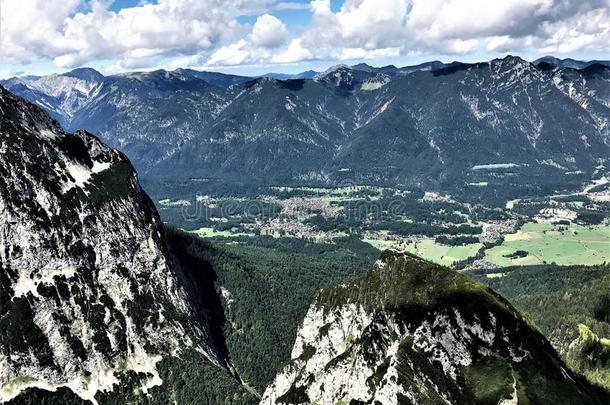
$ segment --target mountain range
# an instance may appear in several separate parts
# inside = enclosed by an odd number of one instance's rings
[[[527,184],[533,189],[547,185],[560,188],[564,178],[579,184],[590,180],[596,170],[608,170],[610,136],[608,132],[610,67],[607,62],[575,62],[547,57],[532,63],[514,56],[508,57],[475,64],[430,62],[406,68],[337,65],[322,73],[306,72],[304,78],[281,80],[270,77],[250,78],[184,69],[124,74],[104,77],[91,69],[80,69],[61,75],[14,78],[1,82],[7,89],[41,106],[68,130],[86,129],[128,155],[143,177],[159,179],[215,178],[232,181],[248,176],[252,181],[263,183],[302,183],[335,184],[348,180],[376,184],[397,183],[442,189],[463,189],[468,183],[501,180],[500,189]]]

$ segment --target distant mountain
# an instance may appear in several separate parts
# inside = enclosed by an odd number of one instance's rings
[[[90,68],[78,68],[63,74],[62,76],[68,77],[72,77],[81,80],[85,82],[101,82],[104,80],[104,76],[99,72],[94,69]]]
[[[425,62],[417,65],[405,66],[399,68],[393,65],[390,65],[382,67],[374,67],[364,63],[351,66],[352,69],[373,73],[384,73],[392,76],[399,75],[404,75],[420,71],[435,71],[447,68],[448,67],[463,65],[468,65],[460,62],[445,63],[438,61],[432,61],[430,62]]]
[[[55,96],[60,91],[37,84],[59,78],[51,76],[31,81],[12,78],[7,84],[12,91],[38,103],[60,119],[66,129],[85,128],[126,153],[145,177],[162,178],[212,177],[228,180],[251,178],[254,182],[337,184],[344,180],[380,184],[403,184],[463,191],[468,183],[490,183],[488,195],[551,192],[581,185],[598,170],[607,171],[610,152],[608,88],[610,81],[610,68],[596,63],[579,70],[567,68],[546,69],[513,56],[483,63],[433,62],[405,68],[337,65],[309,79],[278,80],[266,77],[249,80],[187,71],[136,73],[107,77],[101,83],[89,81],[75,103],[64,103]]]
[[[307,79],[311,79],[316,76],[318,72],[312,70],[308,70],[303,72],[294,74],[278,73],[268,73],[261,76],[262,77],[271,78],[279,80],[290,80]]]
[[[116,392],[120,404],[130,396],[141,398],[157,386],[173,382],[161,379],[162,363],[165,369],[172,358],[196,353],[197,363],[212,370],[236,387],[241,386],[218,333],[211,325],[213,311],[206,305],[213,296],[213,279],[197,284],[192,278],[192,270],[169,251],[160,220],[153,204],[141,188],[133,167],[123,154],[106,146],[91,134],[81,131],[71,134],[65,132],[41,109],[16,97],[0,86],[0,313],[0,402],[35,403],[81,404],[85,401],[111,403]],[[209,378],[206,386],[213,387],[218,381]],[[79,80],[91,80],[90,72],[80,71],[88,77]],[[199,298],[205,290],[205,302]]]
[[[204,81],[213,86],[222,88],[226,88],[232,85],[244,83],[253,80],[251,77],[232,75],[214,72],[199,71],[191,69],[183,69],[179,68],[172,72],[173,73],[183,75],[186,77],[196,78]]]
[[[70,120],[75,113],[96,97],[105,78],[98,72],[92,69],[85,68],[75,70],[65,74],[56,74],[40,77],[36,76],[16,77],[0,82],[6,88],[36,104],[47,111],[64,126],[68,126]]]
[[[189,89],[193,90],[207,86],[225,89],[231,85],[244,83],[253,80],[253,78],[212,72],[206,72],[189,69],[177,69],[171,72],[163,70],[148,72],[135,72],[110,76],[106,77],[94,69],[88,68],[80,68],[61,74],[55,74],[48,76],[32,76],[14,77],[0,82],[5,87],[45,109],[65,127],[69,127],[77,111],[84,109],[94,100],[102,88],[107,91],[125,83],[127,79],[138,80],[150,85],[156,82],[161,89],[176,91],[182,89]]]
[[[371,73],[378,73],[395,74],[399,69],[393,65],[389,65],[381,67],[374,67],[369,65],[365,63],[361,63],[359,64],[350,66],[352,69],[357,70],[363,71]]]
[[[411,66],[407,66],[399,68],[393,65],[389,65],[380,67],[376,67],[363,63],[350,66],[346,65],[337,65],[329,68],[326,72],[330,71],[340,66],[343,66],[352,70],[370,73],[382,73],[390,75],[405,74],[417,71],[429,71],[441,69],[451,64],[447,64],[437,61]],[[282,80],[313,79],[317,76],[324,74],[325,72],[317,72],[312,70],[308,70],[297,74],[275,73],[268,73],[259,77],[264,77]],[[453,62],[452,64],[454,64],[459,62]]]
[[[536,66],[549,66],[557,68],[570,68],[579,70],[590,66],[597,63],[598,64],[610,67],[610,61],[606,60],[600,60],[584,61],[576,60],[569,58],[561,59],[551,56],[545,56],[538,59],[533,62]]]
[[[314,81],[336,91],[353,93],[365,89],[370,88],[363,83],[375,83],[379,82],[387,83],[391,80],[388,75],[379,72],[375,70],[365,70],[355,69],[346,65],[336,65],[323,72],[318,74],[314,77]]]
[[[535,329],[505,300],[489,289],[452,270],[425,261],[412,255],[384,252],[373,268],[360,278],[331,289],[322,290],[306,315],[297,334],[290,361],[264,393],[261,404],[446,404],[515,404],[519,403],[546,404],[606,404],[610,399],[610,394],[569,371],[547,340]]]

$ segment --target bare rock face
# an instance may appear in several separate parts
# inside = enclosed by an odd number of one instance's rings
[[[211,342],[206,326],[196,321],[195,311],[182,284],[182,275],[167,252],[154,206],[139,185],[135,171],[124,155],[107,147],[87,132],[66,133],[40,109],[0,88],[0,402],[12,399],[26,388],[35,387],[50,390],[67,387],[82,398],[95,402],[95,392],[113,390],[125,372],[144,373],[147,377],[140,383],[143,391],[161,383],[155,364],[164,356],[178,353],[185,348],[197,349],[216,363],[221,363]]]
[[[543,336],[532,328],[508,302],[489,289],[452,270],[431,263],[412,255],[386,252],[368,273],[357,279],[330,290],[323,290],[309,310],[298,332],[290,361],[263,394],[261,405],[278,404],[509,404],[525,403],[550,404],[606,403],[609,394],[593,387],[569,371]]]

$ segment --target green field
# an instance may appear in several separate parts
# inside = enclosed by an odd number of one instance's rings
[[[370,244],[380,250],[391,249],[410,252],[418,255],[423,258],[445,266],[450,266],[455,262],[463,260],[469,257],[474,256],[483,245],[479,243],[457,246],[449,246],[437,243],[432,239],[425,239],[412,243],[405,243],[400,241],[373,239],[364,239],[363,241]]]
[[[505,241],[500,245],[486,251],[485,260],[500,266],[527,265],[532,265],[548,263],[554,263],[562,265],[571,265],[575,264],[592,265],[610,262],[610,225],[606,224],[597,226],[583,226],[575,224],[565,225],[555,225],[545,222],[527,223],[515,233],[505,235]],[[506,257],[519,250],[528,252],[528,256],[515,258]]]
[[[216,230],[213,228],[207,227],[203,227],[191,232],[202,238],[225,237],[251,236],[254,234],[245,233],[241,232],[221,231]]]

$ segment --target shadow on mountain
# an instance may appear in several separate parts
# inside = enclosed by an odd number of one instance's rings
[[[198,312],[202,319],[207,325],[216,348],[220,361],[230,358],[224,335],[224,328],[226,321],[222,300],[215,287],[217,276],[211,264],[201,257],[200,251],[201,247],[197,244],[197,240],[182,231],[175,228],[165,227],[165,233],[170,249],[178,261],[191,286],[189,292],[192,296],[192,302],[196,303]]]

